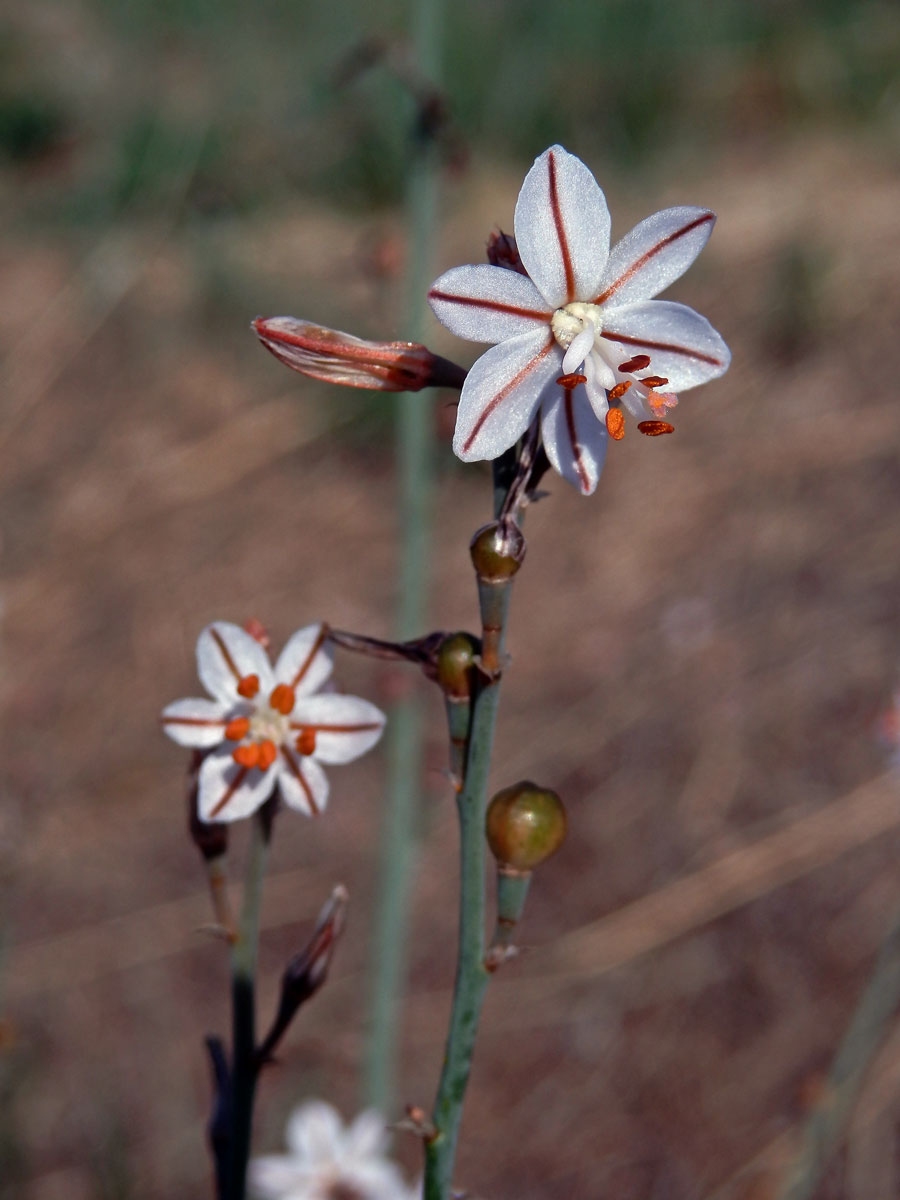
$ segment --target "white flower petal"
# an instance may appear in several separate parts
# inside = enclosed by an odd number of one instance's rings
[[[371,1158],[380,1158],[387,1147],[387,1132],[384,1118],[376,1109],[367,1109],[358,1115],[345,1132],[343,1146],[343,1152],[348,1160],[356,1162]]]
[[[332,672],[334,650],[332,644],[327,640],[328,630],[324,622],[302,628],[293,634],[286,644],[277,661],[274,671],[275,679],[292,687],[298,696],[311,695],[320,689]]]
[[[408,1194],[406,1184],[399,1168],[387,1160],[372,1159],[368,1161],[347,1165],[340,1173],[340,1182],[346,1184],[349,1192],[363,1200],[405,1200]]]
[[[582,494],[589,495],[595,490],[605,459],[608,440],[605,424],[599,421],[582,387],[572,389],[556,388],[554,397],[545,399],[542,410],[542,439],[549,461],[558,473],[581,490]]]
[[[374,746],[380,737],[386,720],[385,716],[376,706],[361,698],[338,694],[322,694],[298,699],[291,716],[291,730],[313,729],[316,735],[314,757],[324,764],[341,764],[353,761]]]
[[[730,351],[722,338],[706,319],[687,306],[669,301],[651,300],[618,307],[605,314],[602,335],[604,356],[610,361],[623,362],[637,354],[645,354],[650,356],[649,372],[667,378],[666,390],[677,393],[723,375],[730,362]]]
[[[323,769],[313,758],[301,756],[288,746],[281,746],[279,758],[279,786],[283,800],[287,806],[308,816],[317,816],[326,808],[329,789],[328,781]]]
[[[516,240],[523,265],[548,304],[555,309],[576,299],[589,300],[597,294],[609,253],[610,218],[604,195],[590,171],[581,160],[557,145],[550,148],[537,158],[525,179],[517,201],[514,224]]]
[[[230,822],[249,816],[263,805],[272,793],[278,777],[277,768],[271,767],[265,772],[240,766],[233,760],[230,747],[223,747],[204,758],[199,775],[198,812],[201,820],[208,822]]]
[[[237,625],[219,621],[208,626],[201,632],[197,645],[197,663],[200,680],[214,698],[224,703],[235,703],[241,699],[236,689],[239,679],[249,675],[258,675],[261,690],[266,691],[271,685],[271,667],[264,649],[254,638]]]
[[[248,1165],[248,1181],[251,1192],[262,1200],[284,1200],[289,1196],[304,1195],[303,1189],[309,1177],[308,1171],[298,1165],[297,1160],[288,1155],[269,1155],[252,1158]]]
[[[342,1147],[343,1123],[336,1109],[324,1101],[310,1100],[296,1108],[290,1116],[286,1127],[285,1140],[290,1150],[308,1167],[324,1163],[333,1163],[339,1160]]]
[[[516,271],[487,264],[459,266],[446,272],[435,281],[428,294],[429,302],[438,320],[457,336],[478,342],[496,343],[548,323],[552,313],[531,280]]]
[[[518,440],[527,428],[539,403],[541,391],[551,378],[561,373],[562,352],[549,331],[545,329],[506,340],[485,352],[471,368],[461,392],[453,446],[455,454],[464,461],[495,459]]]
[[[613,247],[594,302],[600,305],[618,306],[635,301],[649,299],[667,287],[685,272],[706,244],[716,219],[710,210],[689,206],[680,206],[657,212],[638,224]]]
[[[211,700],[189,698],[173,702],[162,711],[161,722],[164,732],[179,745],[201,749],[210,748],[223,740],[228,710],[227,706]]]

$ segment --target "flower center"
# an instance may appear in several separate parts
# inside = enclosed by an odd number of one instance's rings
[[[593,340],[602,330],[602,316],[600,308],[596,305],[584,302],[576,301],[556,310],[551,319],[551,330],[558,344],[564,349],[568,349],[577,336],[589,330]]]
[[[226,739],[239,743],[232,752],[232,757],[240,766],[248,768],[257,767],[265,772],[272,764],[277,756],[277,747],[287,742],[290,735],[290,718],[295,702],[295,692],[289,685],[277,684],[269,695],[268,702],[259,702],[247,716],[235,717],[226,724],[225,733]],[[315,749],[314,732],[311,753]]]
[[[262,705],[251,715],[249,734],[250,738],[256,741],[271,740],[278,744],[287,740],[289,730],[287,718],[277,710],[267,705]]]

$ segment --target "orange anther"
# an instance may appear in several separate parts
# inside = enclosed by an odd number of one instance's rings
[[[620,382],[610,389],[608,395],[610,400],[617,401],[622,398],[632,386],[632,380]]]
[[[640,432],[648,436],[658,436],[674,432],[674,426],[667,422],[660,420],[647,420],[639,423],[637,427]]]
[[[259,678],[256,674],[252,674],[241,677],[238,682],[236,690],[243,698],[252,699],[258,694],[260,684]]]
[[[295,742],[297,751],[302,755],[308,756],[314,754],[316,747],[316,733],[315,729],[309,728],[304,728],[298,735]]]
[[[270,707],[285,715],[289,715],[293,710],[295,703],[295,696],[294,689],[288,685],[283,683],[275,686],[270,696],[269,701]]]
[[[246,737],[249,731],[250,725],[249,719],[244,717],[231,719],[226,725],[225,730],[225,738],[234,741],[239,741]]]
[[[645,386],[649,388],[657,388],[663,386],[668,383],[668,378],[660,376],[648,376],[641,379],[640,382]]]
[[[650,357],[643,354],[639,354],[621,364],[618,369],[625,373],[632,373],[638,370],[645,369],[650,363]]]
[[[556,380],[557,384],[565,388],[573,388],[587,381],[587,376],[580,373],[570,373],[559,376]]]
[[[606,427],[609,434],[614,440],[621,440],[625,434],[625,423],[624,416],[621,410],[617,408],[610,408],[606,414]]]
[[[273,741],[266,739],[260,743],[259,747],[258,764],[260,770],[264,771],[269,769],[275,761],[277,754],[277,749]]]
[[[260,757],[260,746],[256,743],[249,743],[237,746],[233,751],[232,756],[234,760],[238,765],[248,769],[254,768],[258,765]]]

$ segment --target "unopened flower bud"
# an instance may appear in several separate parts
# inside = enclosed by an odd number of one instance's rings
[[[287,316],[254,319],[252,326],[263,345],[284,364],[310,377],[345,386],[393,392],[414,392],[429,386],[461,388],[466,372],[459,366],[434,354],[423,345],[410,342],[379,342],[364,340],[353,335]]]
[[[289,961],[282,977],[280,1002],[273,1024],[257,1051],[257,1062],[262,1065],[270,1061],[279,1041],[289,1026],[299,1008],[319,990],[326,980],[336,946],[344,928],[349,897],[347,891],[342,885],[337,885],[322,909],[310,940],[301,952]]]
[[[523,781],[498,792],[489,803],[486,820],[487,839],[491,850],[501,868],[511,868],[514,872],[528,873],[555,852],[564,841],[566,830],[566,814],[561,800],[557,793],[528,781]]]
[[[471,693],[472,671],[480,649],[478,641],[473,635],[465,632],[458,632],[445,636],[437,651],[437,681],[449,701],[467,701]]]
[[[480,580],[487,583],[505,583],[517,573],[524,559],[527,545],[524,536],[518,526],[512,522],[494,522],[483,527],[476,532],[470,544],[470,552],[473,564]]]
[[[524,275],[528,275],[520,258],[515,236],[499,231],[493,231],[489,237],[487,245],[487,259],[493,265],[512,270]]]

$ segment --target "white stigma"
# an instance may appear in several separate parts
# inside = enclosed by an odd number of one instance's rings
[[[602,328],[602,314],[599,307],[589,303],[577,301],[555,311],[551,319],[551,330],[558,344],[566,351],[563,362],[563,372],[568,373],[576,372],[599,347],[598,338]]]

